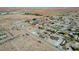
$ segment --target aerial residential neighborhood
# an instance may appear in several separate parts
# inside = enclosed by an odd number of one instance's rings
[[[79,51],[79,8],[70,8],[72,7],[68,8],[66,7],[60,8],[61,7],[57,8],[11,8],[3,7],[5,8],[0,8],[0,51]]]

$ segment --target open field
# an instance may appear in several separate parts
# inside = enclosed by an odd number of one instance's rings
[[[56,51],[61,50],[59,51],[67,50],[71,50],[71,51],[75,50],[79,50],[79,23],[78,25],[79,21],[79,8],[66,8],[62,7],[64,8],[0,8],[0,26],[1,30],[0,31],[2,36],[0,36],[1,40],[0,41],[0,51]],[[6,35],[4,35],[1,31],[4,29],[2,28],[6,29],[2,32],[6,32]],[[76,35],[72,35],[69,33],[73,33],[72,32],[78,33]],[[53,31],[47,29],[51,29],[52,27],[52,30],[55,30]],[[76,45],[73,45],[73,43],[74,41],[75,42],[74,44]],[[67,39],[63,39],[66,37],[67,37]],[[63,25],[62,27],[59,26]],[[76,25],[74,24],[75,22],[76,24]],[[62,32],[62,33],[59,32],[63,31]],[[72,24],[73,26],[70,25]],[[56,42],[55,39],[55,38],[56,38]],[[76,46],[75,48],[73,47]],[[77,30],[78,28],[78,32]],[[57,37],[53,37],[55,36]],[[73,36],[73,40],[72,38]],[[63,23],[64,21],[64,24]]]

